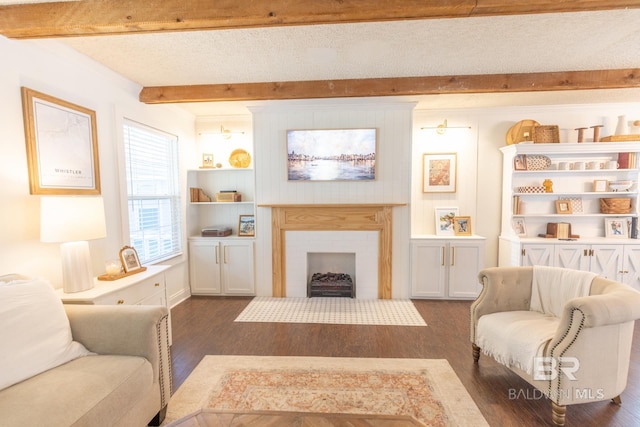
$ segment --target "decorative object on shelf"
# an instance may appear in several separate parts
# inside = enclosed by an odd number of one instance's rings
[[[596,125],[590,127],[593,128],[593,142],[600,142],[600,131],[602,127],[603,129],[603,125]]]
[[[240,215],[239,218],[238,236],[244,236],[251,237],[255,236],[255,219],[254,215]]]
[[[618,155],[618,168],[623,169],[632,169],[636,168],[636,153],[626,152],[619,152]],[[638,139],[640,141],[640,134]]]
[[[631,209],[631,198],[599,198],[600,208],[600,212],[604,214],[627,214]]]
[[[551,165],[551,161],[549,157],[541,155],[526,155],[526,170],[544,170],[549,169]]]
[[[377,128],[367,129],[328,129],[306,130],[287,130],[287,170],[288,181],[375,181],[376,167]]]
[[[513,229],[517,236],[522,237],[526,237],[527,234],[526,229],[525,220],[521,218],[514,218],[512,221],[512,225]]]
[[[251,163],[251,156],[246,150],[242,149],[236,149],[231,152],[229,159],[229,163],[232,167],[237,168],[248,168]]]
[[[559,132],[559,126],[555,125],[538,125],[533,127],[533,140],[535,144],[542,143],[560,143]]]
[[[608,181],[606,180],[594,180],[593,183],[593,192],[606,192],[608,189]]]
[[[519,155],[514,156],[514,170],[518,171],[527,170],[527,156],[523,154],[519,154]]]
[[[470,216],[457,216],[453,218],[454,236],[469,236],[472,234],[471,225],[471,220]]]
[[[543,193],[547,192],[544,190],[546,190],[544,186],[519,186],[521,187],[517,187],[517,192],[520,193]]]
[[[556,213],[559,214],[572,214],[573,212],[572,206],[570,202],[571,201],[559,199],[561,200],[555,200],[556,209]]]
[[[234,190],[229,190],[231,191],[222,191],[216,194],[215,196],[216,202],[241,202],[242,200],[242,195]]]
[[[553,193],[553,182],[549,179],[545,179],[543,182],[543,186],[545,190],[546,193]]]
[[[572,165],[571,164],[570,162],[564,162],[564,161],[558,163],[558,170],[570,170]]]
[[[572,170],[586,170],[586,163],[583,161],[577,161],[572,164]]]
[[[100,195],[100,180],[96,120],[96,112],[27,88],[22,86],[22,96],[30,193],[46,195]]]
[[[605,218],[605,237],[610,238],[628,238],[628,230],[627,223],[626,219],[622,218]]]
[[[107,260],[105,263],[105,269],[106,275],[113,277],[119,275],[122,271],[122,264],[120,260],[116,260]]]
[[[211,197],[206,194],[201,188],[195,187],[191,187],[190,190],[190,200],[192,203],[203,202],[210,202],[212,201]]]
[[[561,222],[559,223],[547,223],[546,234],[538,234],[539,237],[549,238],[568,239],[576,239],[580,237],[580,236],[572,233],[571,228],[571,223]]]
[[[619,163],[615,160],[610,160],[605,163],[605,169],[610,170],[615,170],[619,168]]]
[[[533,120],[521,120],[512,126],[507,133],[506,140],[508,145],[515,144],[522,142],[532,142],[533,132],[533,127],[539,125],[539,123]]]
[[[558,199],[561,200],[565,200],[569,202],[571,206],[572,213],[583,213],[582,198],[578,197],[565,197],[563,198]]]
[[[220,226],[209,226],[202,228],[201,233],[202,237],[224,237],[228,236],[232,234],[232,230],[230,227]]]
[[[589,128],[586,127],[582,127],[573,129],[578,131],[577,142],[580,143],[584,142],[584,131]]]
[[[638,237],[638,217],[632,217],[630,222],[629,229],[629,234],[631,239],[637,239]]]
[[[137,272],[144,271],[139,259],[137,252],[135,248],[130,246],[125,246],[120,249],[119,257],[122,263],[123,269],[125,273],[133,273]]]
[[[202,156],[202,164],[201,168],[214,168],[214,158],[213,154],[207,153],[203,153]]]
[[[456,193],[457,162],[457,153],[425,153],[423,156],[423,193]]]
[[[620,135],[627,135],[629,134],[629,130],[628,121],[626,115],[620,115],[619,117],[618,115],[618,120],[617,125],[615,131],[615,135],[619,136]]]
[[[435,225],[436,235],[450,236],[454,236],[453,220],[458,214],[458,207],[435,207]]]
[[[632,142],[640,141],[640,134],[628,134],[626,135],[613,135],[601,138],[601,142],[627,142],[634,141]]]
[[[609,187],[610,190],[615,192],[622,191],[629,191],[629,189],[633,186],[634,182],[630,180],[620,180],[616,181],[611,181],[608,183]]]

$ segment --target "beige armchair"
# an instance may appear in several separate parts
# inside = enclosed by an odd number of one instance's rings
[[[474,362],[478,363],[481,351],[507,366],[552,401],[552,420],[555,425],[564,426],[566,405],[612,399],[617,404],[621,403],[620,395],[626,387],[634,323],[640,316],[640,293],[625,284],[599,277],[583,276],[591,273],[545,267],[552,274],[568,274],[590,282],[583,296],[573,297],[565,295],[565,300],[557,301],[560,297],[549,298],[546,304],[556,304],[559,308],[555,314],[532,309],[532,298],[538,298],[539,284],[535,277],[534,267],[495,267],[481,270],[478,277],[483,289],[470,309],[470,338],[472,343]],[[560,293],[567,285],[566,280],[559,280],[548,288]]]

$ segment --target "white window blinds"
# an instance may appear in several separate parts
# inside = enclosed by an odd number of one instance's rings
[[[127,183],[130,243],[137,251],[141,264],[151,263],[177,255],[182,252],[181,226],[181,217],[179,183],[178,140],[175,136],[126,119],[124,125],[124,147]]]

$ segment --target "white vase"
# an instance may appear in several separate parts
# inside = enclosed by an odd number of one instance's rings
[[[618,121],[617,126],[615,131],[615,135],[627,135],[629,132],[628,123],[626,115],[620,115],[622,116],[618,116]]]

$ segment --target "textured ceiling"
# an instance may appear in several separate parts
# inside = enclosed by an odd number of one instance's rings
[[[390,77],[510,73],[634,68],[640,68],[640,9],[592,12],[383,22],[348,24],[281,27],[70,38],[58,40],[143,86],[152,86]],[[418,100],[427,108],[448,108],[466,101],[474,105],[501,105],[529,98],[538,103],[566,102],[567,98],[579,100],[589,93],[575,94],[560,93],[504,96],[478,95],[423,97]],[[607,91],[597,101],[627,102],[640,100],[638,91]],[[220,105],[183,105],[199,115],[216,112]]]

